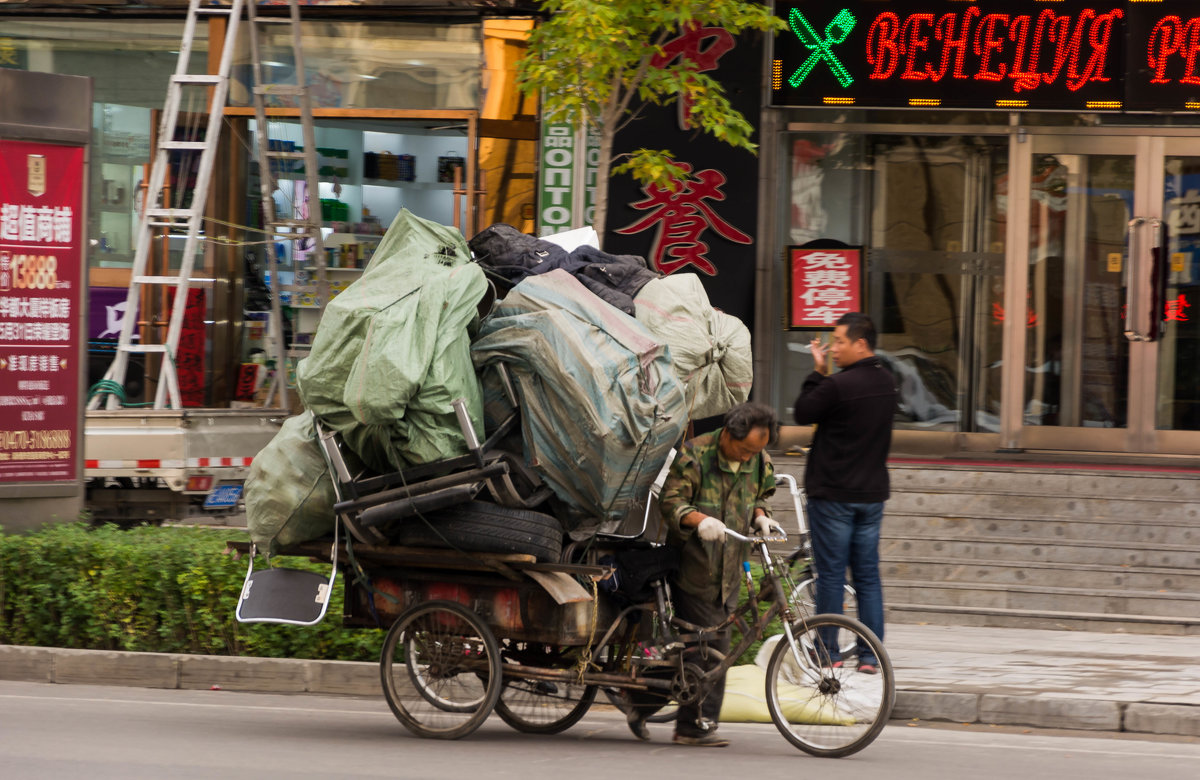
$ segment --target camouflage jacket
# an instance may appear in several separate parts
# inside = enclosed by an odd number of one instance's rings
[[[739,589],[742,573],[741,563],[747,558],[748,544],[727,539],[723,542],[703,542],[693,528],[681,526],[680,520],[695,510],[721,520],[729,527],[743,534],[749,534],[756,507],[770,515],[767,499],[775,492],[774,469],[770,458],[765,451],[744,464],[735,473],[719,449],[718,443],[722,428],[687,441],[671,466],[659,498],[660,510],[669,531],[668,543],[681,546],[681,566],[673,584],[700,598],[725,604]]]

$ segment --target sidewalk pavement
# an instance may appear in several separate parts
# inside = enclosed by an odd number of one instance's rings
[[[898,694],[892,718],[1179,735],[1200,737],[1200,636],[1165,636],[1025,629],[889,624],[885,643],[894,664]],[[0,645],[0,680],[171,688],[380,696],[378,665],[371,663],[133,653]]]

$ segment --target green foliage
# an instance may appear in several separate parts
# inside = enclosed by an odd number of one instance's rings
[[[529,35],[529,54],[518,66],[518,84],[528,93],[543,95],[545,111],[549,121],[577,124],[584,120],[600,131],[607,121],[618,119],[628,108],[632,97],[658,105],[669,104],[685,93],[692,98],[703,129],[712,132],[732,116],[741,117],[732,109],[719,85],[706,74],[693,72],[692,63],[676,60],[661,68],[650,67],[652,58],[663,53],[663,44],[694,24],[723,28],[735,35],[747,29],[781,30],[785,22],[771,15],[766,4],[741,0],[543,0],[542,9],[550,16]],[[742,145],[749,142],[733,130],[730,142]]]
[[[783,622],[777,615],[765,628],[762,639],[754,641],[735,663],[739,665],[754,663],[755,658],[765,639],[775,635],[783,633]],[[756,585],[756,594],[761,586],[763,574],[761,563],[752,560],[751,565],[751,573]],[[731,637],[731,647],[735,648],[745,635],[734,626]],[[744,601],[747,595],[745,582],[742,583],[740,601]],[[770,602],[759,602],[760,613],[770,607]]]
[[[239,625],[233,617],[247,564],[223,552],[232,532],[201,529],[141,527],[123,531],[111,526],[92,528],[82,523],[52,526],[31,535],[0,535],[0,643],[8,644],[132,651],[374,661],[382,641],[382,631],[342,628],[335,613],[342,602],[341,578],[335,586],[330,617],[315,627],[299,627],[268,624]],[[328,566],[292,559],[285,565],[327,572]]]
[[[733,146],[756,152],[751,122],[733,108],[720,85],[707,74],[694,71],[694,63],[677,58],[661,67],[652,67],[654,56],[664,53],[663,45],[691,26],[721,27],[735,35],[747,30],[778,31],[786,26],[765,4],[743,0],[542,0],[542,8],[549,16],[529,36],[529,53],[518,65],[517,85],[528,94],[540,95],[545,120],[588,127],[599,136],[601,152],[597,180],[597,227],[602,229],[608,168],[612,163],[612,139],[623,126],[636,117],[639,104],[668,105],[686,95],[690,100],[692,125]],[[630,172],[642,185],[653,184],[672,190],[668,151],[639,149],[613,172]]]

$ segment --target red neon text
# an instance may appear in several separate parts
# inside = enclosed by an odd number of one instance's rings
[[[1172,79],[1166,76],[1166,70],[1173,55],[1179,55],[1186,64],[1185,75],[1178,80],[1181,84],[1200,85],[1200,76],[1196,72],[1197,59],[1200,54],[1200,18],[1193,18],[1185,22],[1179,16],[1169,15],[1159,20],[1150,33],[1147,48],[1147,62],[1155,74],[1150,83],[1161,84],[1171,83]]]
[[[872,21],[866,36],[866,59],[873,68],[870,79],[889,80],[899,71],[899,79],[941,81],[946,78],[997,82],[1011,78],[1014,92],[1035,89],[1043,84],[1055,84],[1062,76],[1068,89],[1075,92],[1092,81],[1109,81],[1106,71],[1114,27],[1125,14],[1117,7],[1103,13],[1089,7],[1072,16],[1046,9],[1037,14],[983,13],[975,6],[938,16],[927,13],[911,14],[903,18],[892,12],[881,13]],[[1183,35],[1172,32],[1164,56],[1189,49],[1175,41]]]

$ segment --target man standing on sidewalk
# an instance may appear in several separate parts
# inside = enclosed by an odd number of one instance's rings
[[[889,498],[889,481],[886,464],[898,394],[893,374],[875,354],[876,329],[868,316],[855,312],[838,318],[830,347],[812,339],[813,372],[805,380],[793,409],[796,424],[817,424],[805,471],[805,490],[817,577],[816,612],[821,613],[842,613],[845,572],[849,565],[856,593],[859,619],[882,640],[884,621],[878,550],[884,502]],[[875,674],[878,662],[867,648],[860,648],[858,671]],[[827,354],[841,371],[830,376]],[[835,645],[829,648],[835,662],[841,662]]]

